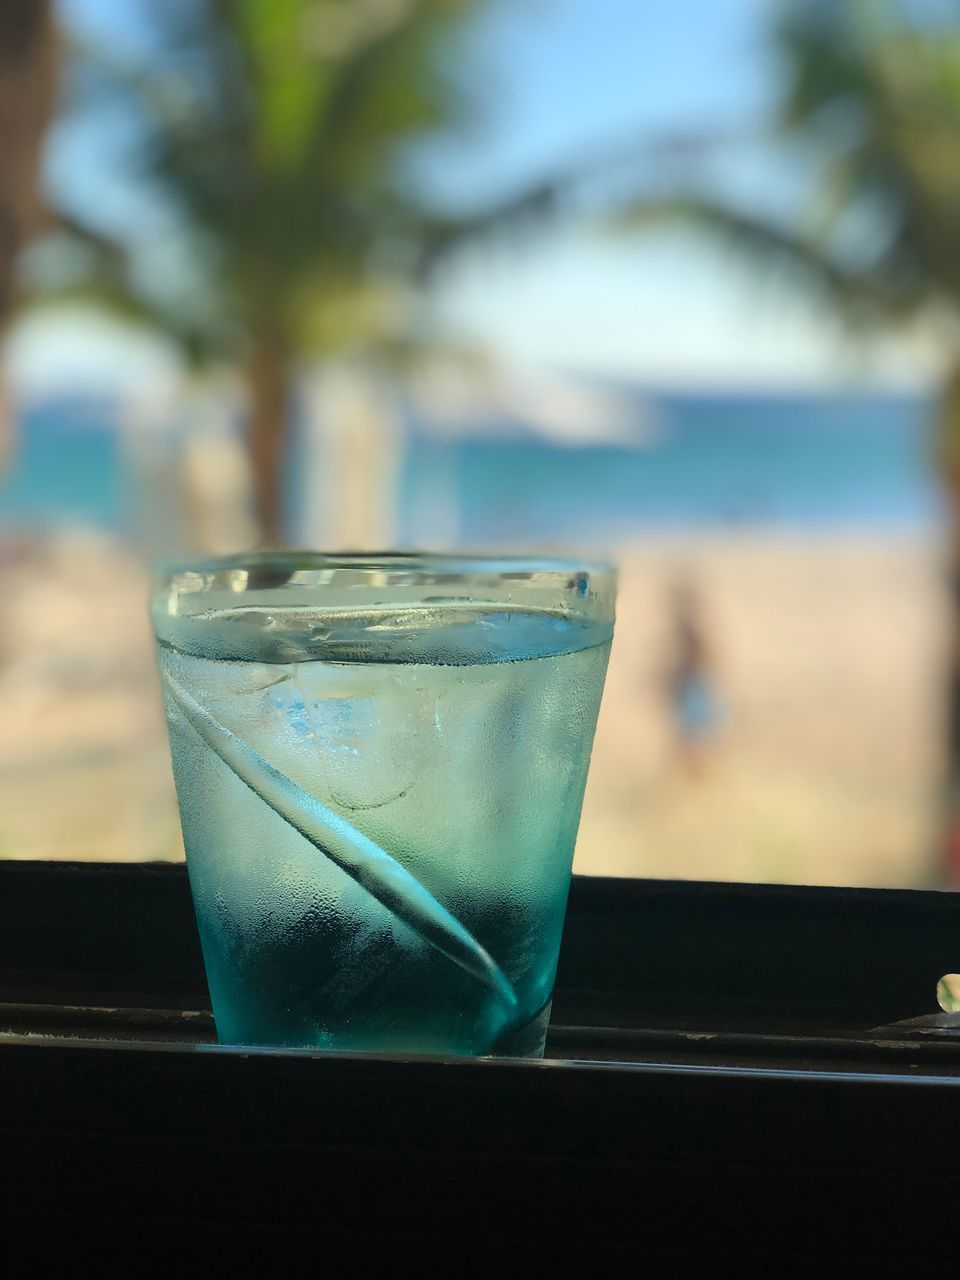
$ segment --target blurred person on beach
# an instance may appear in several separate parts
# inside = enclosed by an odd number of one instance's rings
[[[700,596],[694,580],[687,576],[679,576],[673,584],[670,601],[671,626],[670,651],[665,677],[667,703],[673,727],[677,759],[685,776],[700,779],[710,766],[722,720],[722,709],[714,687],[711,671],[711,654]]]

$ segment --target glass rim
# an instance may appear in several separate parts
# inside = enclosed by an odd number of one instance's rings
[[[438,571],[474,576],[510,578],[519,574],[554,574],[566,576],[586,573],[592,576],[616,578],[617,569],[613,561],[600,557],[534,552],[399,550],[356,551],[325,551],[277,548],[253,550],[231,554],[175,558],[155,565],[153,573],[154,582],[168,582],[187,574],[210,575],[253,568],[266,568],[273,564],[294,569],[300,585],[310,573],[335,575],[337,571],[378,573],[396,571],[413,575]]]
[[[323,552],[288,550],[259,550],[233,555],[168,562],[153,575],[150,606],[157,627],[162,617],[187,614],[197,616],[224,607],[319,608],[353,611],[406,609],[437,605],[494,604],[613,621],[618,575],[610,562],[540,554],[461,552]]]

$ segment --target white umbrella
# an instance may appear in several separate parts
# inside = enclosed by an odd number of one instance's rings
[[[412,396],[413,407],[423,429],[432,435],[450,438],[532,435],[559,446],[576,447],[607,445],[644,449],[658,442],[664,428],[656,407],[630,393],[566,374],[515,374],[471,377],[457,370],[442,370],[419,383]]]

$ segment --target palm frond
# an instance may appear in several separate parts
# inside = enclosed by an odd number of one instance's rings
[[[870,267],[852,268],[831,254],[829,245],[751,212],[703,196],[681,195],[671,198],[641,199],[610,217],[608,225],[618,235],[660,226],[686,226],[711,236],[743,258],[751,268],[796,280],[807,292],[849,320],[863,321],[894,317],[904,307],[901,291],[882,273]]]
[[[518,190],[469,213],[446,215],[424,209],[421,218],[420,268],[428,276],[464,250],[489,240],[521,240],[528,234],[540,232],[554,220],[604,220],[610,207],[628,206],[633,193],[656,175],[660,183],[671,174],[685,175],[694,162],[723,152],[727,147],[741,147],[757,140],[756,131],[751,125],[723,130],[682,130],[654,134],[628,130],[558,164]]]

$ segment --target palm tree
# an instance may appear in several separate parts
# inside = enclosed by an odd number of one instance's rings
[[[49,4],[42,0],[8,0],[0,10],[0,329],[12,308],[16,291],[16,267],[20,252],[41,221],[38,194],[38,160],[41,139],[52,101],[55,63],[55,44]],[[5,454],[8,423],[0,403],[0,461]]]
[[[282,534],[282,479],[292,385],[304,359],[318,357],[401,359],[428,342],[412,272],[433,227],[409,163],[411,143],[465,121],[470,103],[459,77],[466,24],[476,0],[156,0],[143,61],[132,65],[113,53],[75,51],[73,110],[123,112],[132,138],[127,160],[128,174],[148,196],[141,224],[124,229],[95,226],[88,209],[85,229],[99,234],[78,279],[75,262],[69,292],[101,299],[176,341],[192,362],[225,361],[240,368],[248,394],[250,448],[263,537],[275,542]]]
[[[633,200],[617,214],[617,224],[632,229],[665,220],[681,220],[727,237],[757,265],[788,266],[855,329],[916,326],[939,339],[947,372],[932,450],[948,502],[958,641],[949,678],[948,809],[943,857],[946,880],[960,886],[960,30],[940,6],[855,0],[806,0],[789,6],[775,34],[784,77],[775,136],[783,146],[798,145],[813,168],[810,203],[792,220],[763,217],[746,208],[712,198],[691,185],[667,198]]]

